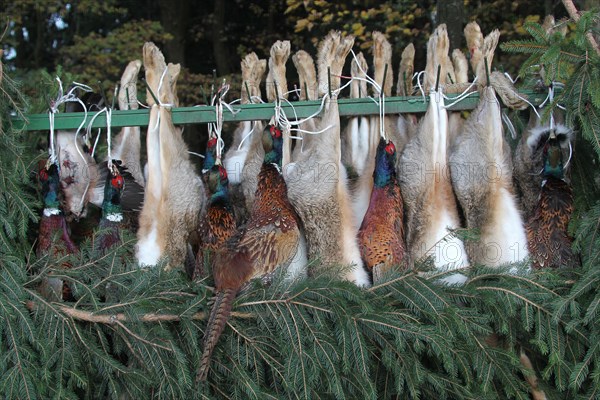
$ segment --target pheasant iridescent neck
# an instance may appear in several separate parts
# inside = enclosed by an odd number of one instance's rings
[[[209,204],[214,204],[218,202],[224,202],[228,207],[231,206],[229,198],[228,179],[227,172],[222,165],[213,165],[210,171],[208,171],[208,190],[210,194]]]
[[[58,167],[56,164],[52,163],[49,167],[45,167],[39,171],[39,177],[42,184],[42,193],[44,204],[44,215],[48,216],[61,214],[59,197],[58,197],[60,181]]]
[[[396,153],[396,148],[391,140],[386,143],[385,139],[381,138],[376,153],[376,162],[374,172],[374,187],[383,187],[389,184],[396,175],[395,169]]]
[[[112,166],[107,176],[104,189],[104,199],[102,205],[102,214],[103,218],[113,221],[118,222],[122,220],[123,216],[121,202],[121,196],[124,185],[124,180],[122,176],[119,172],[116,166]]]
[[[282,166],[282,160],[283,140],[282,131],[276,126],[272,125],[268,125],[263,132],[262,141],[265,154],[263,164],[275,164],[280,170]]]
[[[549,139],[548,143],[544,146],[543,157],[544,161],[543,176],[546,177],[553,177],[557,179],[563,179],[564,175],[563,167],[562,152],[560,146],[557,139]]]
[[[216,157],[217,143],[218,139],[215,137],[211,137],[207,143],[204,162],[203,169],[203,173],[210,171],[216,163]]]

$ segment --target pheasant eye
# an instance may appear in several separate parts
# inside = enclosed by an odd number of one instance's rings
[[[111,184],[114,188],[119,189],[120,189],[123,187],[124,183],[123,177],[119,174],[111,179]]]
[[[386,153],[390,155],[394,154],[396,150],[395,147],[395,146],[391,140],[386,146],[385,149]]]

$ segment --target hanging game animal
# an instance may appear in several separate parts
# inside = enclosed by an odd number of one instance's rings
[[[197,376],[198,381],[206,380],[212,353],[230,315],[234,299],[239,291],[254,278],[270,276],[279,268],[288,268],[288,275],[294,275],[294,262],[302,245],[299,227],[299,219],[287,196],[287,187],[281,172],[281,166],[283,150],[283,135],[281,129],[269,124],[262,133],[262,141],[265,154],[259,175],[254,204],[246,226],[240,235],[235,236],[226,246],[216,253],[213,271],[215,283],[215,301],[211,310],[204,337],[204,348]]]
[[[564,179],[564,168],[560,143],[555,134],[551,134],[543,149],[543,160],[544,164],[542,175],[544,179],[541,186],[538,202],[527,224],[527,236],[531,262],[534,269],[546,268],[573,267],[579,265],[578,258],[574,255],[571,247],[573,239],[568,232],[568,227],[573,209],[573,195],[571,187]]]
[[[50,163],[39,170],[38,176],[42,187],[43,210],[39,226],[38,240],[36,250],[37,257],[49,256],[51,260],[57,260],[70,254],[74,254],[78,252],[78,248],[72,240],[68,229],[66,220],[60,204],[60,181],[58,164]],[[55,278],[50,275],[43,280],[39,289],[42,294],[47,298],[53,300],[61,300],[70,298],[70,291],[68,285],[58,278]],[[71,268],[70,264],[64,262],[59,265],[60,268]]]
[[[174,126],[171,118],[170,107],[178,105],[176,85],[180,70],[180,65],[166,64],[163,55],[153,43],[147,41],[143,48],[143,60],[148,84],[153,93],[147,95],[148,103],[151,107],[147,138],[148,175],[145,187],[144,202],[140,217],[140,225],[137,233],[136,256],[140,265],[156,265],[159,259],[166,256],[169,260],[166,270],[181,265],[185,261],[194,262],[186,258],[194,258],[190,254],[188,241],[192,232],[196,231],[205,200],[204,188],[189,158],[189,154],[180,129]],[[153,100],[153,94],[158,97],[159,105]]]
[[[370,202],[358,234],[359,244],[366,268],[373,272],[373,282],[380,282],[385,272],[394,266],[400,266],[403,261],[405,250],[403,220],[403,204],[395,169],[396,149],[392,141],[387,142],[381,137],[377,150],[375,168],[373,175],[374,185],[371,195]]]

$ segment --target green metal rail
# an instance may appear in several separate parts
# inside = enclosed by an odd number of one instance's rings
[[[223,109],[223,122],[235,122],[257,120],[268,120],[274,115],[274,103],[262,103],[259,104],[233,105],[234,113],[226,108]],[[216,122],[215,106],[172,107],[172,119],[175,125],[198,124]],[[385,102],[385,113],[389,114],[425,112],[429,100],[419,96],[410,96],[406,97],[386,97]],[[379,114],[379,107],[371,98],[361,98],[357,99],[338,99],[340,115],[344,116],[375,115]],[[138,110],[116,110],[112,111],[111,127],[116,128],[128,126],[134,126],[147,127],[149,122],[149,109],[140,109]],[[290,120],[294,118],[305,118],[317,113],[322,102],[318,101],[299,101],[291,103],[293,107],[286,103],[282,103],[282,108]],[[16,127],[29,131],[49,131],[49,118],[47,114],[30,114],[25,116],[25,120],[14,117],[13,122]],[[78,113],[56,113],[54,127],[58,130],[71,130],[79,127],[85,114],[79,111]],[[479,100],[479,94],[473,94],[448,109],[454,111],[474,109]],[[529,91],[524,91],[519,94],[528,100],[534,105],[538,105],[546,99],[546,94]],[[103,113],[93,120],[92,128],[106,128],[106,115]],[[89,112],[84,126],[88,125],[95,113]],[[448,95],[447,105],[458,95]]]

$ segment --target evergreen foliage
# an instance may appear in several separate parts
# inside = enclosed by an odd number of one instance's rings
[[[29,179],[36,152],[26,146],[27,138],[10,125],[10,117],[24,106],[13,83],[5,75],[0,93],[0,355],[0,397],[27,399],[163,398],[326,399],[352,398],[529,399],[528,389],[519,360],[520,347],[531,357],[541,377],[541,386],[550,398],[600,399],[600,325],[596,323],[600,309],[600,234],[600,202],[585,210],[574,228],[583,266],[580,270],[557,270],[528,273],[525,266],[515,266],[518,273],[508,274],[506,269],[475,267],[462,271],[471,278],[465,286],[446,286],[440,282],[444,273],[419,272],[390,273],[384,283],[366,290],[333,278],[336,271],[321,272],[307,281],[288,282],[278,275],[269,286],[256,282],[236,299],[232,317],[214,353],[207,383],[198,387],[194,381],[211,297],[212,278],[192,284],[181,271],[164,272],[161,267],[138,270],[133,258],[134,235],[124,231],[122,245],[100,254],[94,247],[94,236],[83,241],[80,253],[58,260],[52,256],[35,257],[29,231],[34,230],[39,208],[34,182]],[[506,48],[532,54],[527,65],[553,63],[556,76],[565,76],[567,84],[557,100],[566,105],[569,120],[578,126],[581,138],[593,144],[600,160],[599,113],[600,103],[593,85],[598,85],[599,61],[582,38],[591,19],[583,18],[573,37],[554,42],[533,25],[530,30],[534,41],[508,44]],[[68,280],[77,301],[72,303],[47,302],[35,289],[47,274]],[[74,267],[68,270],[55,267],[65,261]]]

